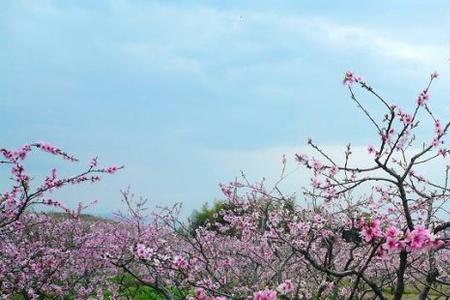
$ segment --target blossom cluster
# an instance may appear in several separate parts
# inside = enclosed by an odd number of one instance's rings
[[[381,228],[381,220],[375,219],[368,222],[363,220],[360,222],[361,230],[361,234],[365,242],[369,243],[374,242],[381,237],[385,242],[381,245],[380,254],[386,254],[397,250],[418,251],[433,249],[438,249],[446,244],[444,241],[439,239],[436,235],[432,233],[430,229],[426,228],[422,225],[418,225],[412,230],[407,229],[405,233],[404,233],[395,226],[390,226],[383,232]]]

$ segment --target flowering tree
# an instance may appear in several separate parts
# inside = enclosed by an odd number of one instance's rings
[[[64,152],[60,149],[46,143],[35,143],[26,145],[16,150],[0,149],[1,153],[5,159],[0,161],[1,165],[10,166],[12,185],[11,189],[1,194],[0,201],[0,228],[10,225],[17,221],[27,208],[37,204],[58,207],[68,212],[70,212],[62,203],[52,198],[48,197],[48,193],[67,185],[79,184],[85,182],[97,182],[102,178],[97,174],[106,173],[113,174],[122,167],[113,166],[106,168],[97,168],[97,158],[92,159],[87,170],[77,175],[66,178],[58,178],[56,169],[52,169],[50,173],[41,184],[34,189],[31,184],[33,179],[26,171],[24,164],[23,164],[29,153],[34,149],[38,149],[72,162],[79,161],[75,157]],[[79,212],[84,207],[79,206]]]
[[[24,163],[30,152],[34,149],[40,150],[62,158],[71,162],[77,162],[76,158],[51,145],[44,143],[27,144],[17,150],[0,149],[4,158],[0,164],[10,168],[12,185],[10,189],[0,194],[0,296],[7,299],[20,295],[26,299],[48,298],[53,299],[71,295],[79,298],[86,299],[95,292],[101,293],[109,278],[114,275],[114,268],[102,257],[109,240],[112,224],[107,223],[81,220],[78,216],[84,207],[80,204],[77,210],[71,211],[60,202],[51,197],[51,192],[68,185],[100,181],[100,174],[113,174],[121,167],[97,168],[97,158],[94,158],[86,170],[75,176],[64,178],[59,178],[55,169],[40,183],[33,185],[33,177],[26,172]],[[35,213],[29,209],[37,205],[56,207],[66,213],[62,215]]]
[[[404,293],[406,278],[420,286],[420,299],[427,299],[431,289],[446,296],[444,291],[437,290],[434,285],[448,286],[448,266],[445,262],[448,256],[448,240],[444,234],[445,229],[450,227],[448,207],[448,165],[442,183],[434,182],[419,173],[419,168],[427,165],[433,160],[446,157],[449,151],[442,146],[450,123],[443,124],[432,112],[429,103],[429,88],[438,75],[433,73],[426,88],[419,93],[414,110],[410,113],[395,105],[389,103],[362,79],[351,72],[346,72],[343,83],[348,87],[351,97],[373,125],[379,137],[378,147],[369,146],[368,151],[372,158],[372,166],[362,167],[351,165],[351,147],[346,148],[344,164],[340,165],[311,141],[308,142],[320,155],[323,161],[297,154],[297,158],[300,163],[313,170],[312,190],[306,193],[314,199],[323,199],[328,210],[344,212],[347,225],[360,231],[362,238],[361,243],[370,249],[356,268],[348,266],[343,272],[351,271],[353,286],[350,297],[358,292],[358,287],[361,281],[368,285],[372,291],[379,298],[384,299],[383,290],[384,282],[393,286],[394,299],[400,299]],[[382,121],[377,121],[356,97],[353,86],[358,85],[373,95],[385,109],[386,113]],[[414,133],[419,126],[419,116],[423,112],[434,123],[434,135],[419,148]],[[364,186],[372,192],[356,199],[352,195],[357,189]],[[381,272],[386,275],[381,278],[369,278]],[[385,269],[382,264],[376,262],[380,260],[389,261]]]
[[[420,299],[427,299],[432,295],[449,297],[449,239],[444,232],[450,227],[448,201],[450,190],[448,183],[449,167],[446,167],[442,183],[434,181],[419,173],[434,160],[443,159],[450,153],[443,145],[450,123],[443,123],[433,114],[429,102],[429,88],[438,75],[433,73],[426,88],[420,92],[411,113],[388,102],[362,79],[351,72],[346,72],[344,82],[352,98],[377,131],[377,146],[368,146],[368,167],[353,162],[351,146],[346,146],[344,163],[339,163],[311,140],[307,142],[319,155],[311,157],[303,154],[296,154],[297,162],[312,171],[311,187],[305,188],[304,201],[294,204],[291,197],[284,196],[277,185],[269,189],[262,183],[252,184],[245,179],[220,186],[226,198],[226,209],[220,211],[207,223],[192,231],[187,223],[180,220],[178,206],[154,215],[151,222],[145,222],[139,206],[129,205],[131,214],[128,223],[133,230],[127,237],[128,248],[118,256],[110,258],[113,263],[127,272],[143,285],[151,286],[169,300],[189,294],[195,299],[281,299],[374,299],[402,299],[406,287],[416,290]],[[385,110],[384,118],[378,120],[358,99],[355,90],[356,85],[373,95]],[[434,126],[434,134],[421,145],[417,141],[416,131],[419,126],[419,118],[428,117]]]

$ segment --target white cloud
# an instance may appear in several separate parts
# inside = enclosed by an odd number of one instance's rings
[[[429,68],[438,66],[446,62],[449,54],[447,43],[435,44],[414,34],[414,26],[410,26],[408,31],[402,31],[388,23],[379,28],[371,28],[361,24],[346,24],[330,19],[322,18],[312,15],[294,15],[288,12],[264,12],[247,9],[246,11],[233,9],[221,10],[205,6],[174,5],[165,3],[114,1],[109,9],[97,9],[80,6],[64,6],[51,1],[45,1],[43,5],[38,7],[27,2],[20,2],[22,6],[34,14],[46,14],[49,19],[57,16],[56,21],[64,28],[64,22],[75,22],[85,9],[86,14],[101,25],[95,28],[96,35],[103,34],[112,47],[119,46],[125,56],[151,65],[164,66],[171,70],[178,68],[182,70],[198,70],[214,57],[216,63],[228,64],[235,59],[249,58],[244,64],[237,64],[234,68],[247,70],[254,64],[255,71],[269,68],[298,67],[298,61],[305,43],[312,43],[319,47],[329,48],[330,52],[343,51],[363,51],[371,56],[373,61],[383,60],[404,62],[424,65]],[[252,62],[252,58],[267,52],[280,49],[293,53],[292,57],[281,60],[267,57]],[[431,37],[434,32],[428,32]]]
[[[311,27],[315,28],[314,33],[318,36],[325,37],[329,43],[337,47],[343,47],[344,49],[359,48],[364,49],[380,58],[383,57],[389,59],[393,59],[413,63],[417,63],[434,66],[437,64],[441,64],[446,61],[448,54],[448,47],[441,45],[432,44],[422,40],[413,42],[408,41],[403,38],[404,33],[387,30],[383,28],[376,30],[362,26],[354,25],[345,25],[325,20],[317,20],[310,23]],[[411,37],[412,27],[407,36]]]

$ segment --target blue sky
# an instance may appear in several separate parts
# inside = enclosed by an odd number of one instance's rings
[[[8,0],[0,2],[0,94],[2,146],[15,148],[25,143],[44,140],[64,148],[86,161],[97,153],[104,164],[124,164],[127,169],[95,186],[68,189],[60,195],[71,205],[78,201],[100,200],[91,212],[105,214],[120,208],[119,190],[129,185],[136,194],[148,197],[152,205],[164,205],[183,201],[186,212],[220,196],[217,183],[231,181],[243,169],[253,181],[262,177],[277,178],[282,154],[292,157],[295,152],[304,150],[305,141],[309,136],[337,153],[349,141],[361,149],[373,141],[373,132],[356,109],[341,84],[342,73],[349,69],[355,70],[395,102],[405,106],[412,103],[431,71],[437,70],[442,74],[433,91],[433,106],[444,115],[449,113],[450,72],[448,58],[450,54],[450,4],[446,1],[375,1],[362,5],[360,1],[140,1],[35,1]],[[45,174],[56,162],[38,154],[29,164],[37,174]],[[285,186],[291,192],[299,191],[304,178],[302,171],[297,169],[298,176]],[[57,162],[63,173],[71,174],[82,168]],[[290,160],[289,168],[296,169],[295,163]]]

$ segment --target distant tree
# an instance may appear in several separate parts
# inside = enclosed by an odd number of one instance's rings
[[[206,201],[199,210],[194,210],[189,218],[189,222],[191,230],[194,231],[200,227],[202,227],[209,223],[209,224],[217,222],[220,218],[219,213],[220,211],[226,209],[226,205],[223,201],[217,200],[213,202],[211,207]]]

